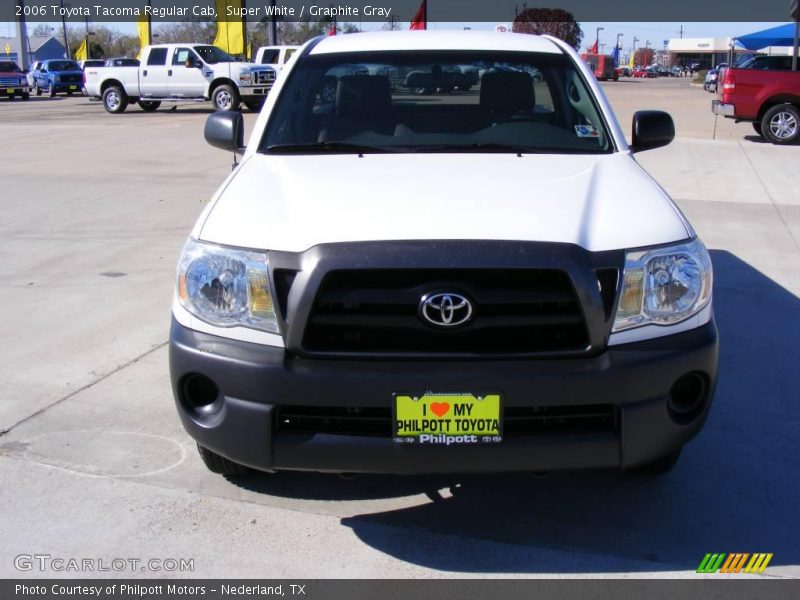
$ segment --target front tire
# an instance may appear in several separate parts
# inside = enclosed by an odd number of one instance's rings
[[[35,85],[33,89],[34,92],[36,96],[41,96],[42,94],[42,90],[37,86],[39,85]]]
[[[244,103],[251,112],[260,112],[261,108],[263,107],[264,101],[260,99],[243,100]]]
[[[643,475],[648,476],[665,474],[672,470],[679,458],[681,453],[681,448],[673,453],[660,457],[649,462],[626,469],[628,473],[636,475]]]
[[[155,101],[139,100],[138,104],[143,111],[147,112],[151,112],[156,111],[160,107],[161,103],[160,101]]]
[[[124,90],[119,86],[110,86],[103,94],[103,104],[106,111],[112,114],[116,114],[124,112],[128,106],[129,100],[127,95]]]
[[[52,83],[51,83],[48,89],[48,95],[50,98],[54,98],[56,96],[56,92],[54,87]]]
[[[753,128],[756,134],[762,137],[763,137],[763,135],[761,127],[761,122],[757,121],[756,121],[752,123]]]
[[[234,462],[208,449],[197,444],[198,452],[204,464],[211,472],[227,476],[242,476],[252,474],[252,469]]]
[[[796,142],[800,139],[800,110],[797,106],[790,104],[782,104],[771,107],[764,115],[761,122],[761,128],[762,134],[766,139],[775,144],[784,145],[792,144]]]
[[[30,96],[29,92],[23,92],[22,95],[22,99],[25,101],[29,100]]]
[[[238,91],[236,88],[228,84],[223,84],[214,89],[211,100],[216,111],[234,111],[239,108],[241,101]]]

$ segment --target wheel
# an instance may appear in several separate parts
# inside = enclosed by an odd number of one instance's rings
[[[23,92],[22,95],[22,99],[25,101],[29,100],[30,96],[29,92]]]
[[[233,111],[238,109],[241,101],[238,90],[229,84],[222,84],[215,89],[211,99],[216,111]]]
[[[243,465],[241,465],[219,455],[212,451],[197,444],[198,453],[205,465],[211,472],[228,476],[242,476],[251,474],[253,470]]]
[[[67,91],[67,96],[72,96],[73,94],[73,92],[71,91]]]
[[[104,108],[110,113],[115,114],[124,112],[128,105],[129,101],[128,97],[124,90],[119,86],[111,86],[106,89],[102,96]]]
[[[244,103],[251,112],[259,112],[263,106],[264,102],[262,99],[248,99],[243,101]]]
[[[677,462],[681,453],[680,449],[675,452],[658,458],[643,464],[628,468],[626,472],[636,475],[660,475],[671,471]]]
[[[34,86],[33,90],[37,97],[42,95],[42,90],[37,86],[39,85],[34,85]]]
[[[50,83],[48,90],[48,95],[50,98],[54,98],[56,96],[56,92],[54,87],[52,83]]]
[[[160,107],[161,103],[160,101],[156,101],[138,100],[138,104],[143,111],[148,112],[152,112],[156,110]]]
[[[761,130],[764,137],[773,143],[782,145],[795,143],[800,137],[800,110],[797,106],[790,104],[782,104],[771,107],[764,115],[761,122]]]
[[[752,123],[752,125],[754,130],[758,135],[763,137],[763,135],[761,127],[761,122],[757,121],[756,121]]]

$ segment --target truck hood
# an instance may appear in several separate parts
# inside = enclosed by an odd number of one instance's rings
[[[684,240],[691,233],[684,219],[662,189],[625,152],[602,155],[424,154],[312,155],[275,156],[253,154],[233,173],[198,223],[194,236],[206,241],[249,248],[302,251],[321,243],[390,240],[517,240],[573,243],[591,251],[639,247]]]

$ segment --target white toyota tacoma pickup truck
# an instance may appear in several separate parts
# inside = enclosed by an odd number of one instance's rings
[[[635,161],[635,153],[668,144],[675,137],[671,116],[659,111],[636,112],[629,145],[596,79],[572,49],[557,39],[510,33],[413,31],[357,34],[313,39],[300,50],[269,95],[245,149],[241,114],[225,111],[209,116],[204,135],[212,145],[244,154],[196,223],[179,260],[170,339],[171,382],[180,418],[210,470],[230,475],[287,469],[337,472],[434,473],[609,468],[655,473],[670,470],[684,445],[699,432],[708,414],[717,377],[718,337],[712,311],[712,268],[709,253],[669,196]],[[468,90],[420,97],[402,83],[409,72],[428,73],[432,79],[465,66],[479,74],[478,82]],[[333,97],[319,92],[335,76]],[[358,74],[345,66],[364,65]]]
[[[123,113],[130,103],[138,103],[144,111],[155,111],[163,101],[211,100],[216,110],[225,111],[236,110],[243,101],[251,110],[259,110],[265,98],[275,81],[276,71],[268,66],[259,66],[244,62],[239,62],[215,46],[200,44],[166,44],[145,47],[139,66],[109,67],[90,67],[85,70],[85,86],[88,96],[102,98],[105,109],[111,113]]]

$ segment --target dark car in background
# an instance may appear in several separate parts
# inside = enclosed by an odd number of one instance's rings
[[[0,61],[0,96],[7,97],[12,99],[18,96],[25,100],[29,100],[29,90],[28,81],[25,73],[15,63],[8,61]]]
[[[33,73],[33,90],[38,96],[45,92],[51,97],[55,97],[59,93],[70,95],[81,92],[84,80],[83,71],[77,61],[61,59],[43,61],[37,64],[38,68]]]

